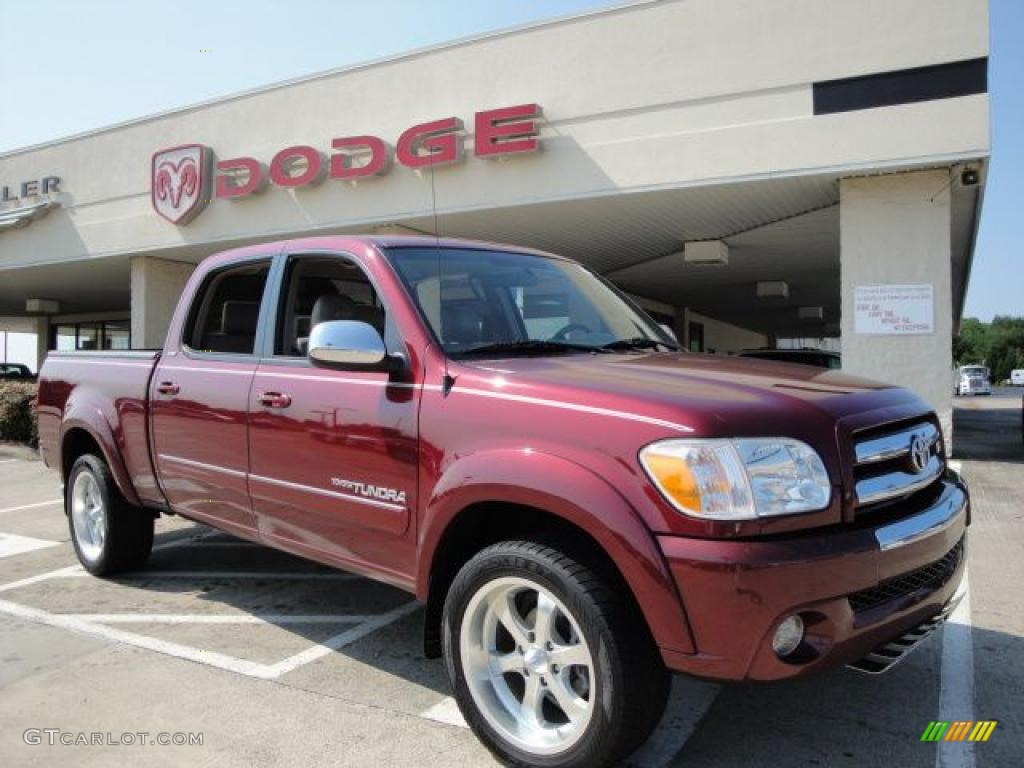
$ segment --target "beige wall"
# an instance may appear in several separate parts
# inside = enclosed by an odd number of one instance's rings
[[[430,177],[397,165],[384,177],[353,184],[328,180],[316,188],[287,190],[271,186],[260,196],[239,202],[216,200],[191,224],[179,228],[156,216],[150,205],[150,158],[155,151],[192,141],[209,145],[220,159],[248,155],[268,163],[277,149],[307,143],[329,153],[331,138],[371,132],[392,143],[411,124],[451,115],[462,118],[471,134],[474,111],[536,101],[544,107],[543,152],[500,162],[475,159],[436,172],[438,212],[442,213],[827,170],[939,161],[988,153],[988,95],[972,96],[814,117],[811,85],[814,81],[984,56],[988,54],[987,0],[770,0],[670,0],[644,3],[450,45],[132,122],[79,138],[0,155],[0,178],[19,180],[57,174],[63,177],[62,207],[28,227],[0,235],[0,268],[118,254],[151,253],[191,246],[210,249],[246,237],[269,237],[411,219],[431,213]]]
[[[131,335],[133,349],[157,349],[163,347],[168,328],[179,299],[187,281],[194,269],[194,265],[147,256],[138,256],[131,259]]]
[[[950,211],[950,174],[945,170],[845,179],[840,184],[842,344],[844,371],[908,387],[924,397],[938,412],[947,436],[952,435],[952,337]],[[923,335],[867,335],[855,333],[854,286],[878,284],[932,284],[934,295],[934,332]]]

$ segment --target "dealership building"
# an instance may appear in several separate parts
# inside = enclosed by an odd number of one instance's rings
[[[507,242],[552,251],[577,259],[633,295],[691,349],[723,354],[800,339],[828,339],[841,350],[843,369],[915,388],[949,420],[951,408],[951,340],[961,316],[980,217],[990,145],[987,81],[988,9],[986,0],[661,0],[636,3],[486,35],[302,78],[0,155],[0,331],[37,333],[40,360],[49,349],[159,348],[183,285],[197,263],[213,252],[240,245],[312,234],[420,232]]]

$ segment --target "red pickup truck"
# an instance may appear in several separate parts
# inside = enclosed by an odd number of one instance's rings
[[[63,474],[70,531],[82,566],[98,576],[144,566],[157,517],[173,513],[288,552],[391,583],[424,601],[426,655],[443,655],[456,699],[473,730],[502,760],[516,765],[599,766],[619,760],[645,741],[664,710],[670,671],[726,680],[778,680],[845,663],[873,673],[888,669],[936,626],[955,605],[964,565],[969,506],[966,486],[948,467],[936,414],[905,390],[807,366],[686,353],[628,297],[574,261],[527,249],[435,238],[325,237],[245,247],[200,263],[183,293],[162,352],[52,353],[40,375],[39,424],[43,461]]]

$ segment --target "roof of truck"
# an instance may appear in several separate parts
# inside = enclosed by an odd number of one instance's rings
[[[285,248],[292,250],[331,250],[346,251],[368,246],[379,248],[432,247],[508,251],[531,254],[568,261],[565,257],[547,252],[518,245],[427,235],[331,235],[289,239],[269,242],[218,252],[203,261],[218,264],[275,253]]]

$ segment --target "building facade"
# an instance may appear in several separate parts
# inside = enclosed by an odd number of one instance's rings
[[[692,349],[728,353],[789,338],[836,338],[847,371],[909,386],[924,395],[948,422],[951,410],[951,340],[962,310],[979,219],[990,146],[987,84],[988,26],[987,0],[769,0],[658,0],[509,30],[283,83],[0,155],[0,330],[38,333],[40,358],[51,348],[159,348],[181,288],[197,262],[213,252],[246,243],[311,234],[394,231],[432,232],[528,245],[574,257],[636,297]]]

